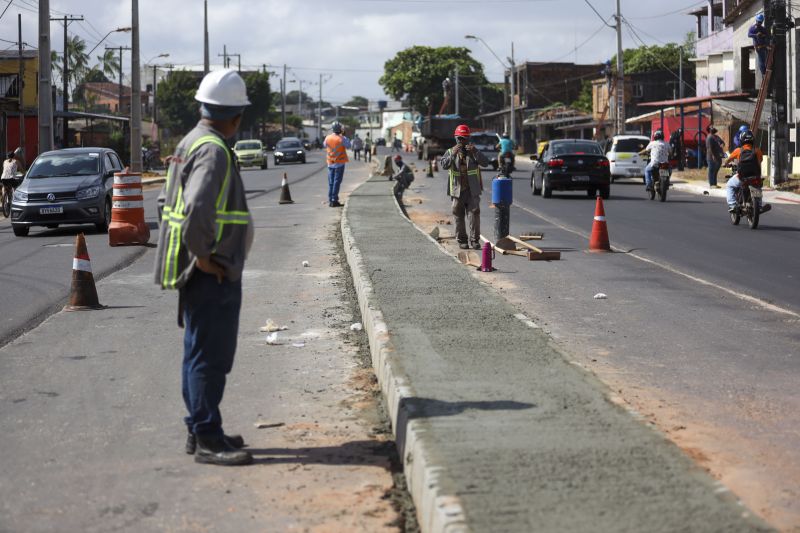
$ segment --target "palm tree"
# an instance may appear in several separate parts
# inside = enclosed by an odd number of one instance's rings
[[[86,43],[78,35],[68,36],[67,43],[67,65],[69,70],[67,84],[68,82],[68,91],[72,88],[76,87],[83,79],[88,69],[89,56],[86,53]],[[51,63],[53,71],[61,78],[63,84],[63,55],[53,51],[51,53]]]
[[[119,73],[121,68],[119,59],[114,50],[108,49],[101,55],[97,56],[96,57],[99,63],[97,67],[108,78],[114,80]]]

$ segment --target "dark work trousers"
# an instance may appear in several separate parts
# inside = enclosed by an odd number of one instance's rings
[[[480,196],[473,196],[468,189],[462,190],[459,198],[452,198],[452,211],[455,221],[455,228],[457,240],[459,244],[480,244]]]
[[[233,282],[225,280],[220,284],[216,277],[196,269],[182,291],[182,301],[184,308],[184,354],[182,372],[182,392],[188,415],[184,420],[189,431],[202,436],[223,436],[222,419],[219,406],[222,401],[227,375],[232,370],[237,341],[242,294],[241,281]]]

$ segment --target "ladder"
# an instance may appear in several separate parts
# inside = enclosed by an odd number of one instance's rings
[[[765,100],[768,93],[772,74],[772,69],[775,46],[770,44],[765,73],[762,78],[755,110],[753,118],[750,125],[750,128],[754,136],[755,136],[758,131],[761,117]]]
[[[605,128],[605,124],[606,118],[612,104],[617,81],[615,77],[614,80],[610,88],[607,100],[597,124],[595,136],[596,140],[601,140],[602,133]]]

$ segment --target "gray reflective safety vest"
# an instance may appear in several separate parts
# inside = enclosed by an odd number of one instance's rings
[[[179,146],[176,155],[177,160],[170,164],[164,188],[165,198],[161,221],[159,247],[156,259],[156,283],[165,289],[177,289],[185,285],[192,273],[197,256],[190,249],[190,245],[195,245],[195,250],[211,239],[209,235],[194,235],[191,223],[187,218],[185,193],[198,157],[198,149],[209,143],[219,146],[225,152],[226,164],[225,173],[212,209],[209,205],[204,212],[201,208],[190,216],[213,218],[213,244],[207,251],[225,270],[227,280],[235,281],[241,278],[246,250],[247,226],[251,221],[246,201],[244,187],[234,164],[231,151],[223,139],[208,129],[208,133],[201,135],[192,141],[186,153],[181,153],[185,147]],[[202,133],[201,128],[196,128],[184,141],[194,134]],[[218,158],[218,152],[214,151],[210,156]]]

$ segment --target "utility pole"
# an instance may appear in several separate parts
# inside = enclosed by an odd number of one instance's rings
[[[210,69],[209,40],[208,23],[208,1],[204,0],[204,75],[209,73]]]
[[[454,114],[459,115],[460,106],[459,95],[460,91],[459,90],[459,70],[458,65],[455,66],[454,79],[455,83],[454,84],[455,91],[454,106]]]
[[[227,54],[229,58],[236,56],[238,60],[238,72],[241,72],[241,55],[237,53],[229,53]]]
[[[38,23],[39,35],[38,41],[39,61],[38,95],[39,145],[38,153],[49,151],[53,149],[53,124],[51,86],[51,66],[50,17],[49,0],[39,0],[39,19]]]
[[[142,167],[141,102],[141,80],[140,57],[139,28],[139,11],[138,6],[139,0],[131,0],[132,6],[132,70],[131,79],[132,85],[131,89],[130,140],[130,167],[133,172],[142,172]]]
[[[69,146],[69,136],[68,119],[66,115],[69,105],[68,87],[69,76],[68,53],[68,32],[67,34],[68,23],[74,21],[84,21],[83,16],[72,16],[66,15],[62,18],[51,18],[50,21],[63,21],[63,51],[62,86],[62,108],[64,113],[62,133],[62,146],[65,148]]]
[[[119,69],[118,92],[118,114],[123,114],[122,104],[123,94],[123,82],[122,55],[123,51],[130,51],[132,48],[125,46],[120,46],[118,47],[105,47],[106,50],[117,50],[119,53],[119,63],[120,69]]]
[[[511,47],[510,68],[511,68],[510,85],[511,94],[510,105],[510,129],[511,127],[510,138],[514,144],[516,142],[516,120],[515,103],[516,81],[516,69],[514,55],[514,45],[512,40]]]
[[[617,91],[616,99],[617,97],[616,134],[625,134],[625,84],[623,62],[622,35],[622,25],[621,4],[621,0],[616,0],[616,16],[617,48],[617,75],[618,81],[616,89]]]
[[[21,14],[18,14],[18,41],[19,69],[18,80],[17,84],[19,95],[19,146],[23,151],[23,159],[25,159],[25,125],[24,102],[24,64],[23,51],[22,28],[22,23]]]
[[[788,177],[788,125],[787,102],[787,63],[786,58],[787,16],[785,0],[771,0],[770,5],[771,11],[774,57],[772,66],[774,91],[772,101],[771,156],[772,176],[775,184],[784,183]]]
[[[282,134],[285,138],[286,134],[286,77],[287,67],[285,63],[283,66],[283,77],[281,83],[282,120]]]
[[[685,120],[685,116],[683,104],[681,104],[680,109],[681,110],[680,117],[681,138],[679,143],[678,154],[678,171],[684,171],[684,156]],[[679,50],[679,97],[682,102],[684,95],[683,70],[683,45],[680,45]]]
[[[223,57],[223,67],[228,69],[229,61],[226,45],[223,45],[223,53],[222,55],[218,54],[218,57]]]
[[[321,110],[322,96],[323,74],[319,73],[319,86],[318,109],[318,133],[317,137],[321,143],[322,142],[321,133],[321,125],[322,115]]]

